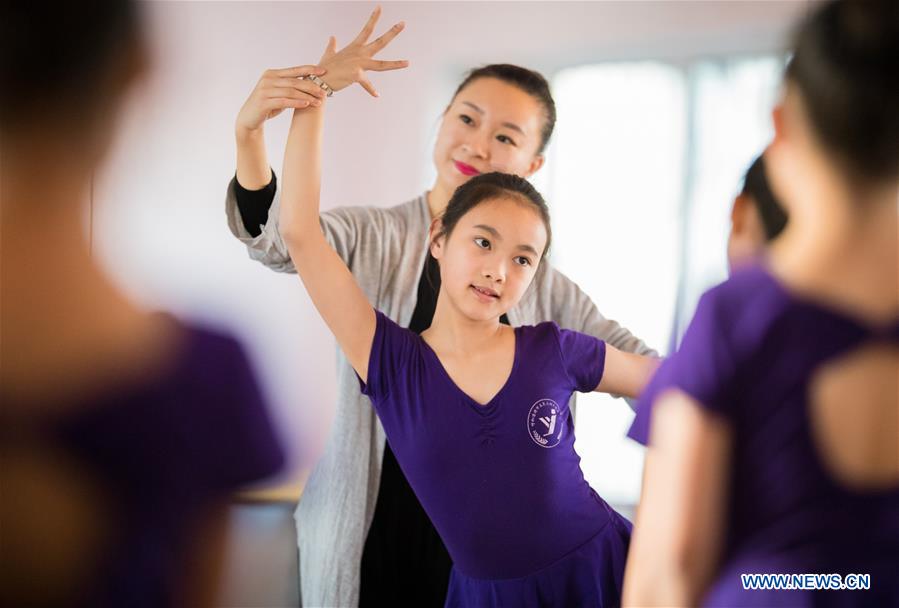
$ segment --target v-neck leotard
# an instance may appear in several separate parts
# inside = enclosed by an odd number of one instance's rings
[[[589,541],[606,527],[614,513],[585,480],[574,445],[573,425],[567,403],[573,391],[593,391],[603,375],[606,345],[601,340],[547,323],[516,328],[516,357],[508,382],[486,406],[478,404],[453,383],[432,349],[417,334],[402,328],[379,312],[364,393],[370,397],[400,465],[447,546],[456,570],[467,576],[482,579],[505,579],[524,577],[554,563]]]

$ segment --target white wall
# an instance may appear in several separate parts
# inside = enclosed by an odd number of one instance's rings
[[[96,185],[92,218],[93,250],[128,291],[144,303],[234,330],[248,347],[275,411],[282,435],[291,448],[294,468],[322,447],[335,397],[334,344],[295,277],[273,273],[251,261],[226,227],[223,209],[224,188],[234,171],[233,123],[238,110],[264,69],[316,62],[330,34],[342,45],[355,36],[374,4],[354,2],[150,2],[146,6],[156,65],[146,85],[136,94],[116,149]],[[806,1],[788,2],[604,2],[600,3],[512,2],[385,3],[380,31],[402,18],[407,29],[384,53],[384,58],[406,58],[413,64],[404,72],[372,75],[382,98],[372,99],[356,86],[333,97],[325,138],[323,209],[344,204],[392,205],[409,199],[429,187],[433,174],[429,155],[439,115],[466,68],[493,62],[514,62],[540,70],[548,77],[563,67],[606,60],[645,58],[683,59],[708,54],[784,49],[788,27],[809,8]],[[269,159],[279,174],[288,121],[287,112],[267,125]]]

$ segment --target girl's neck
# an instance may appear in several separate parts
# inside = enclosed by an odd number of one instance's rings
[[[893,322],[899,315],[899,217],[896,191],[882,193],[874,199],[855,204],[827,205],[834,213],[823,213],[804,218],[800,226],[789,222],[785,231],[771,247],[770,263],[772,270],[790,288],[799,294],[822,302],[869,323],[886,324]]]
[[[84,235],[85,205],[73,202],[85,189],[87,179],[69,179],[56,175],[36,180],[16,179],[20,174],[4,181],[3,188],[2,257],[3,261],[2,292],[3,369],[0,373],[5,391],[28,400],[52,400],[57,397],[74,394],[77,387],[95,377],[95,373],[118,362],[120,371],[126,366],[129,352],[153,351],[154,340],[147,321],[150,317],[127,299],[99,269],[92,258],[89,244]]]
[[[91,182],[89,175],[68,171],[64,167],[49,175],[19,167],[18,171],[2,174],[3,247],[4,265],[13,277],[27,278],[19,287],[29,289],[42,282],[51,281],[69,282],[67,277],[77,275],[81,278],[92,267],[89,243],[85,237],[85,219],[88,213],[88,202]],[[8,293],[4,296],[18,296]]]
[[[431,325],[422,335],[426,342],[440,352],[451,353],[460,356],[480,353],[495,343],[496,338],[510,329],[500,323],[498,318],[485,321],[476,321],[465,316],[454,307],[442,288],[439,293],[434,316]]]

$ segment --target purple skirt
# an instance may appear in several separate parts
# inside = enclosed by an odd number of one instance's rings
[[[632,527],[630,522],[609,507],[610,520],[598,533],[578,548],[551,564],[527,576],[511,579],[479,579],[467,576],[453,567],[445,604],[446,608],[477,607],[601,607],[606,608],[620,606],[624,571]]]

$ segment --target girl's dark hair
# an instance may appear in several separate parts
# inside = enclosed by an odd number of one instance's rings
[[[895,178],[899,172],[899,45],[899,3],[895,0],[831,0],[816,8],[797,32],[794,54],[786,70],[786,78],[799,88],[811,122],[823,144],[852,176],[872,181]]]
[[[140,21],[135,0],[85,0],[76,2],[4,2],[0,14],[0,127],[4,130],[38,121],[73,119],[79,121],[96,112],[109,94],[108,79],[119,76],[112,67],[138,59]]]
[[[540,73],[518,66],[510,64],[493,64],[470,70],[454,93],[452,99],[455,99],[462,90],[473,81],[484,78],[493,78],[514,86],[529,94],[538,101],[543,108],[545,114],[543,127],[541,131],[541,140],[538,153],[543,152],[553,132],[556,120],[556,110],[555,105],[548,82]]]
[[[771,241],[781,233],[787,222],[787,216],[783,207],[770,189],[766,175],[764,157],[760,154],[750,166],[746,173],[741,194],[748,196],[753,202],[759,214],[765,234],[766,240]]]
[[[549,250],[552,238],[550,217],[548,207],[541,194],[525,179],[515,175],[497,172],[493,172],[475,176],[456,189],[441,217],[442,228],[438,236],[444,236],[448,238],[460,219],[473,208],[485,201],[501,198],[509,198],[534,207],[543,221],[547,235],[547,241],[541,259],[546,256]]]

